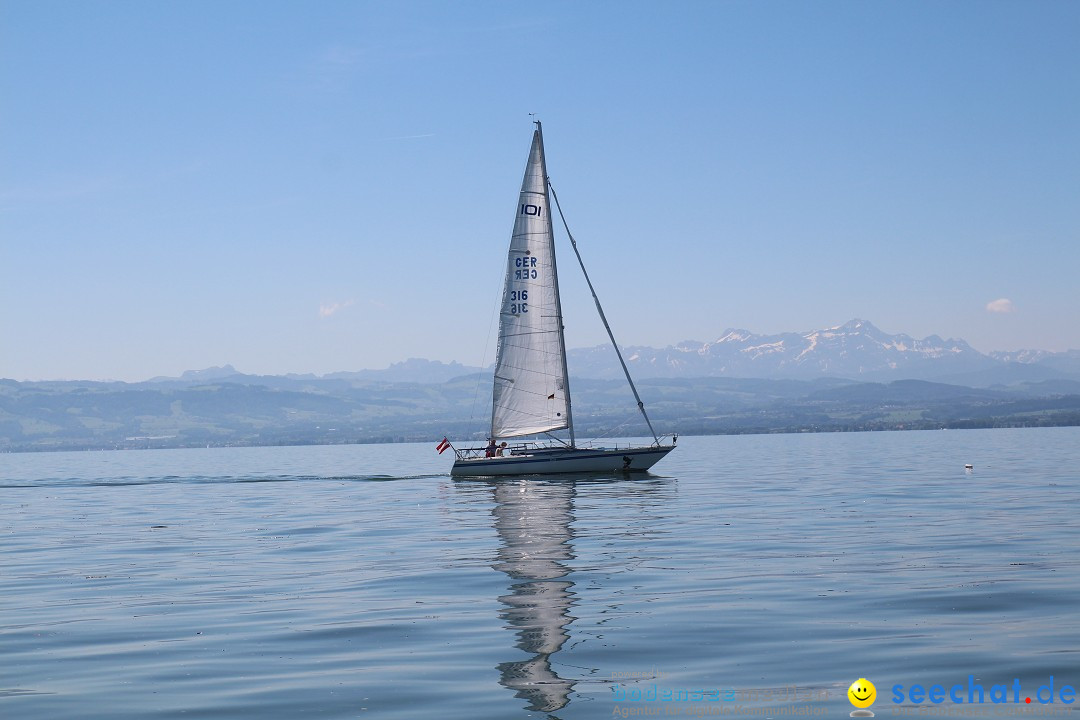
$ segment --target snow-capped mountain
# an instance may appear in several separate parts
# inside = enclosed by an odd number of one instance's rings
[[[989,356],[1001,362],[1012,363],[1039,364],[1066,372],[1080,372],[1080,350],[1075,349],[1059,352],[1026,349],[1012,352],[997,351],[989,353]]]
[[[982,354],[960,339],[944,339],[934,335],[919,340],[905,334],[889,335],[867,321],[857,319],[833,328],[764,336],[740,329],[728,329],[712,342],[687,341],[661,349],[641,346],[624,346],[621,350],[635,379],[718,377],[773,379],[812,379],[826,377],[878,382],[906,379],[927,380],[978,387],[1025,382],[1080,379],[1080,350],[1057,352],[1030,350]],[[323,379],[350,381],[441,383],[466,375],[493,370],[413,358],[383,369],[326,374]],[[229,365],[187,372],[180,378],[155,378],[148,382],[191,384],[225,381],[232,383],[292,387],[291,383],[314,379],[315,375],[293,375],[282,378],[241,374]],[[623,375],[611,347],[607,345],[568,351],[571,377],[618,379]]]
[[[961,378],[973,374],[986,375],[985,382],[1007,382],[1006,378],[997,378],[995,371],[1022,363],[1045,362],[1043,357],[994,357],[979,352],[962,339],[946,339],[933,335],[920,340],[905,334],[887,334],[866,320],[854,319],[840,326],[800,333],[794,332],[775,335],[758,335],[746,330],[727,329],[715,341],[702,343],[689,341],[665,348],[631,347],[622,348],[634,377],[739,377],[804,379],[826,376],[866,380],[925,379]],[[617,378],[621,372],[610,348],[598,347],[570,351],[571,373],[588,377]]]

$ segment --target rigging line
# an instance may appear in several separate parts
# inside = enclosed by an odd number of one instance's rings
[[[597,308],[600,317],[610,339],[635,398],[639,409],[657,445],[661,443],[647,415],[645,408],[617,344],[600,302],[586,270],[575,240],[570,231],[553,186],[548,178],[547,182],[561,219]]]

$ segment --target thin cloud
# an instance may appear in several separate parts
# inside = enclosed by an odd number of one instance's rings
[[[426,138],[435,136],[435,133],[424,133],[426,134],[407,135],[384,138],[383,137],[383,141],[387,141],[408,140]]]
[[[992,313],[1012,313],[1015,309],[1013,302],[1009,299],[1005,298],[1001,298],[989,302],[986,306],[986,311]]]
[[[360,48],[342,45],[334,45],[325,49],[321,54],[319,58],[319,62],[326,66],[345,67],[355,65],[360,62],[364,52]]]
[[[322,318],[330,317],[339,311],[354,304],[354,300],[349,300],[342,302],[338,302],[322,303],[319,308],[318,315]]]
[[[61,202],[113,192],[123,188],[124,183],[119,177],[108,175],[63,175],[24,184],[17,188],[0,188],[0,202],[18,204],[44,202]]]
[[[281,78],[288,87],[300,92],[341,93],[350,91],[355,77],[370,63],[372,53],[364,48],[342,45],[331,45],[312,55],[302,64]]]

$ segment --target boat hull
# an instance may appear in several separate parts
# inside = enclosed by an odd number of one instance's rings
[[[479,477],[513,475],[619,472],[645,472],[670,452],[675,446],[650,446],[624,449],[586,449],[582,448],[553,450],[547,449],[533,453],[517,454],[504,457],[465,459],[457,459],[449,473],[454,477]]]

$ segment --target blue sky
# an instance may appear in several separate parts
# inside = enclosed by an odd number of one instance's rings
[[[0,5],[0,378],[137,380],[227,363],[250,373],[325,372],[383,367],[411,356],[484,365],[494,359],[493,319],[534,112],[544,121],[549,171],[620,343],[662,346],[688,339],[712,340],[730,326],[763,332],[817,329],[864,317],[888,332],[965,338],[980,350],[1080,348],[1080,2],[317,2],[66,2],[1,0]],[[574,348],[606,341],[564,244],[561,264],[568,343]]]

